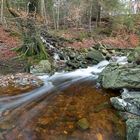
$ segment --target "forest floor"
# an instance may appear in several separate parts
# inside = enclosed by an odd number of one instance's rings
[[[57,35],[66,39],[73,40],[74,40],[73,43],[66,43],[65,46],[77,48],[77,49],[81,48],[85,48],[93,46],[95,44],[100,42],[100,43],[116,47],[125,48],[136,47],[139,42],[139,40],[137,36],[132,34],[133,35],[128,35],[126,39],[126,35],[124,38],[120,37],[121,38],[113,37],[109,37],[99,36],[94,39],[92,38],[94,37],[88,37],[85,35],[85,31],[82,29],[74,29],[74,28],[72,29],[64,30],[57,32],[56,36]],[[5,30],[1,25],[0,28],[0,74],[15,73],[24,71],[25,63],[26,63],[25,60],[22,59],[17,57],[18,55],[13,49],[18,47],[20,44],[20,40],[19,38],[12,35],[10,31]]]
[[[18,56],[16,52],[14,51],[13,50],[13,49],[18,47],[20,45],[20,41],[19,38],[16,37],[11,35],[11,32],[6,30],[1,26],[0,27],[0,74],[15,73],[19,72],[23,72],[23,68],[25,64],[25,62],[21,59],[16,57]]]
[[[62,30],[60,31],[54,32],[54,34],[60,37],[62,37],[69,40],[76,40],[72,43],[68,44],[65,45],[68,46],[76,48],[85,48],[90,47],[98,43],[100,43],[111,46],[119,48],[135,48],[139,43],[139,37],[135,34],[131,33],[133,34],[126,34],[122,35],[124,34],[119,35],[116,37],[106,37],[108,36],[102,34],[100,35],[93,34],[90,38],[86,30],[82,28],[78,29],[74,28],[70,28],[66,30]]]

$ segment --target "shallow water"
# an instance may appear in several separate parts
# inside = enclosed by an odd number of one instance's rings
[[[66,139],[75,140],[121,140],[125,139],[125,127],[124,123],[117,115],[115,110],[111,106],[109,100],[110,97],[114,96],[114,94],[106,91],[104,91],[95,87],[92,80],[87,80],[89,81],[84,80],[84,82],[78,82],[72,85],[65,89],[56,91],[39,98],[31,102],[26,105],[22,106],[10,111],[5,111],[2,118],[0,122],[1,139],[8,140],[60,140]],[[85,130],[81,130],[77,125],[78,120],[83,119],[81,118],[86,118],[89,123],[89,129]]]
[[[77,70],[75,72],[65,73],[58,73],[51,77],[45,76],[41,77],[46,84],[42,87],[27,93],[13,96],[4,96],[0,98],[0,140],[125,140],[125,124],[118,116],[116,110],[111,107],[110,102],[110,97],[117,96],[116,93],[114,93],[100,89],[96,83],[96,79],[98,75],[102,70],[104,66],[108,64],[106,61],[96,66],[85,69]],[[85,118],[88,124],[88,128],[83,130],[78,126],[78,121]]]

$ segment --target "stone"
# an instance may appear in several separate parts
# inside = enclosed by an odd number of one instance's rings
[[[118,97],[113,97],[110,99],[113,106],[120,111],[121,111],[120,113],[123,119],[126,120],[127,139],[128,140],[139,140],[140,138],[140,92],[138,91],[132,91],[124,90],[124,92],[120,94],[122,95]]]
[[[38,64],[33,66],[32,68],[31,66],[30,73],[35,74],[43,73],[47,73],[51,72],[52,68],[51,67],[51,62],[50,64],[49,60],[41,60]]]
[[[113,106],[120,111],[126,111],[130,113],[135,114],[140,116],[140,106],[139,108],[140,104],[140,103],[135,102],[136,99],[127,99],[122,99],[118,97],[113,97],[110,99]],[[140,99],[138,99],[136,100],[140,100]]]
[[[71,67],[73,69],[78,69],[80,66],[79,62],[78,64],[77,61],[74,61],[70,60],[66,62],[67,66]]]
[[[95,63],[92,64],[96,64],[99,63],[99,62],[104,60],[104,58],[101,52],[97,50],[92,48],[93,49],[89,51],[86,56],[86,59],[91,60]]]
[[[129,64],[121,65],[114,63],[110,64],[109,64],[102,72],[99,77],[98,81],[100,81],[103,87],[103,88],[110,89],[120,89],[124,88],[133,89],[140,89],[140,67],[139,65]]]
[[[118,97],[112,97],[110,100],[113,106],[120,111],[125,111],[125,108],[127,104],[124,100],[123,102],[123,99],[121,99]]]
[[[127,136],[127,140],[139,140],[140,138],[140,119],[128,119],[126,122]]]
[[[122,93],[121,96],[122,97],[113,97],[110,99],[113,106],[120,111],[126,111],[133,114],[140,116],[140,92],[134,92],[126,91]]]
[[[140,136],[140,92],[138,91],[134,92],[136,91],[129,91],[123,90],[125,91],[121,94],[121,98],[120,96],[118,97],[113,97],[110,99],[113,106],[120,111],[122,111],[121,113],[122,119],[123,117],[126,121],[127,119],[126,124],[127,136],[127,140],[139,140]]]
[[[140,131],[139,129],[138,140],[140,140]]]
[[[79,128],[83,130],[87,130],[89,127],[89,123],[87,119],[85,118],[80,119],[77,123],[78,128]]]
[[[140,64],[140,47],[135,48],[129,55],[128,58],[129,63],[130,62],[135,62],[139,64]]]

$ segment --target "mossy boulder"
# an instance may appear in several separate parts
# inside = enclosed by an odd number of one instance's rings
[[[96,64],[104,60],[104,58],[101,52],[93,48],[87,53],[86,58],[86,59],[90,60],[94,63],[92,64]]]
[[[46,73],[50,73],[52,69],[51,63],[47,60],[41,60],[38,64],[31,67],[30,72],[33,74],[37,74]]]
[[[99,77],[99,80],[104,88],[109,89],[120,89],[124,88],[133,89],[140,89],[140,66],[138,65],[131,64],[121,65],[113,63],[109,65],[102,71],[102,72]]]
[[[135,48],[129,55],[128,58],[129,63],[130,62],[135,62],[139,64],[140,64],[140,47]]]

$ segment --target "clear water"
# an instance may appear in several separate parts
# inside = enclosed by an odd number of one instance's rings
[[[111,107],[110,101],[110,97],[115,96],[117,94],[112,92],[103,90],[99,88],[96,82],[98,75],[104,68],[108,63],[107,61],[103,61],[97,65],[86,69],[80,69],[73,72],[67,73],[57,73],[50,77],[46,75],[41,77],[44,80],[45,84],[43,87],[37,89],[30,92],[19,94],[2,96],[0,99],[0,140],[125,140],[125,123],[119,118],[115,109]],[[82,130],[76,123],[83,118],[87,120],[88,124],[88,128],[86,130]]]

